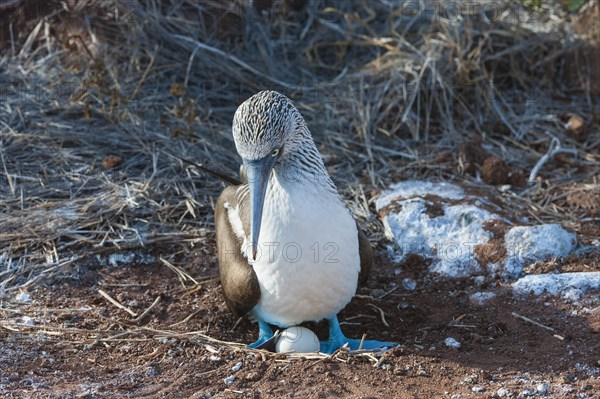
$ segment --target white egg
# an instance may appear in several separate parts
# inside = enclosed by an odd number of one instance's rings
[[[276,352],[281,353],[312,353],[320,351],[320,343],[317,336],[309,329],[303,327],[295,326],[283,331],[277,341],[276,346]]]

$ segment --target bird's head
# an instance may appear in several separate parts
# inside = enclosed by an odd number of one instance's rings
[[[235,114],[233,121],[233,135],[237,151],[242,158],[246,171],[250,191],[251,207],[251,224],[252,256],[255,261],[261,223],[263,206],[268,183],[275,165],[283,159],[295,148],[300,130],[304,125],[304,120],[289,98],[274,91],[262,91],[253,96],[240,105]]]
[[[233,120],[233,135],[237,151],[244,161],[255,161],[263,159],[281,159],[288,148],[284,145],[299,132],[299,128],[304,125],[304,120],[289,98],[275,91],[262,91],[249,98],[238,107]]]

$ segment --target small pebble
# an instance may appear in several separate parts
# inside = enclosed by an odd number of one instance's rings
[[[486,302],[492,299],[496,296],[496,294],[492,292],[476,292],[470,296],[470,301],[475,304],[482,305]]]
[[[532,389],[526,389],[519,393],[518,398],[521,398],[530,396],[534,396],[536,393],[536,391]]]
[[[536,389],[537,393],[541,395],[546,395],[544,394],[548,393],[549,385],[546,383],[541,383],[537,385]]]
[[[243,364],[242,362],[239,362],[235,364],[231,369],[233,372],[237,372],[238,371],[242,368]]]
[[[509,396],[509,392],[508,390],[504,388],[501,388],[496,391],[496,395],[499,397],[505,397]]]
[[[518,375],[514,377],[515,380],[520,383],[528,383],[530,379],[529,378],[529,377],[521,375]]]
[[[415,290],[417,285],[416,281],[410,278],[405,278],[404,280],[403,278],[402,285],[403,287],[406,291],[411,292]]]
[[[235,378],[235,376],[233,375],[231,375],[229,376],[224,379],[224,383],[228,385],[232,384],[234,382]]]
[[[481,393],[485,391],[485,388],[481,386],[475,386],[471,388],[472,391],[477,393]]]
[[[221,359],[221,358],[217,356],[213,355],[212,354],[209,358],[209,360],[214,362],[222,360]]]
[[[447,347],[451,347],[457,349],[458,349],[461,347],[461,343],[459,342],[455,339],[451,337],[447,337],[444,342]]]

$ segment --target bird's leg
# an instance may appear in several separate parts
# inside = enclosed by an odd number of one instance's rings
[[[346,338],[342,332],[336,315],[332,318],[328,319],[329,325],[329,336],[327,341],[321,341],[321,352],[331,354],[348,342],[349,350],[358,350],[359,348],[368,350],[377,349],[385,347],[392,347],[398,344],[391,342],[381,342],[373,340],[364,340],[361,347],[361,339],[352,339]]]
[[[273,337],[274,334],[270,326],[265,321],[258,320],[259,328],[259,336],[257,341],[253,343],[247,345],[247,347],[256,349],[259,348]]]

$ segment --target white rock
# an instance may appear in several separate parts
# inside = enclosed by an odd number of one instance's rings
[[[445,339],[444,343],[447,347],[451,347],[457,349],[458,349],[461,347],[461,343],[455,339],[451,337],[449,337]]]
[[[237,372],[238,371],[242,368],[243,364],[242,362],[239,362],[235,364],[231,369],[233,372]]]
[[[513,289],[516,294],[527,294],[539,296],[545,294],[557,296],[562,295],[571,299],[578,298],[583,293],[590,290],[600,290],[600,272],[572,272],[574,273],[549,274],[529,275],[521,278],[512,284]]]
[[[470,204],[452,204],[442,200],[434,205],[442,207],[443,214],[436,216],[428,215],[428,207],[432,202],[422,197],[431,195],[450,200],[459,200],[467,197],[461,188],[449,183],[435,183],[423,181],[405,181],[393,185],[387,190],[381,193],[376,201],[377,212],[384,211],[383,223],[385,228],[386,236],[395,242],[398,249],[391,254],[395,262],[401,262],[407,254],[414,253],[433,260],[429,271],[451,278],[465,277],[481,272],[482,268],[476,260],[475,246],[487,243],[493,234],[483,228],[483,223],[491,219],[505,219],[480,207],[483,199]],[[511,228],[505,235],[505,244],[508,256],[498,264],[485,265],[486,271],[490,273],[501,272],[505,278],[517,278],[522,275],[524,266],[535,261],[542,261],[552,257],[564,257],[574,249],[576,236],[554,223],[536,226],[520,226]]]
[[[120,266],[118,265],[122,263],[124,264],[131,263],[135,257],[135,253],[131,252],[127,252],[129,253],[114,253],[108,256],[108,262],[111,266],[115,267]]]
[[[496,297],[496,294],[492,292],[476,292],[470,296],[470,301],[475,304],[482,305],[486,302]]]
[[[560,226],[556,224],[545,224],[534,226],[520,226],[511,228],[505,235],[505,245],[508,257],[505,262],[504,269],[504,273],[506,277],[514,278],[519,276],[522,272],[524,266],[529,263],[536,261],[543,261],[550,258],[557,257],[563,257],[567,255],[574,249],[576,241],[576,236],[568,232]]]
[[[519,392],[518,398],[522,398],[528,396],[534,396],[536,393],[536,391],[532,389],[527,388],[520,393]]]
[[[536,389],[537,393],[541,395],[546,395],[544,394],[548,393],[549,385],[546,383],[541,383],[537,385]]]
[[[499,397],[505,397],[509,396],[510,392],[506,389],[504,388],[500,388],[496,391],[496,395]]]
[[[281,353],[312,353],[320,351],[320,343],[317,337],[310,329],[298,326],[294,326],[287,329],[282,332],[276,343],[276,352]]]
[[[233,375],[231,375],[225,378],[224,379],[224,383],[228,385],[232,384],[235,380],[235,376]]]
[[[481,393],[485,391],[485,388],[481,386],[475,386],[471,388],[472,391],[477,393]]]
[[[376,200],[376,208],[381,209],[400,199],[406,199],[428,195],[435,195],[444,198],[455,200],[459,200],[465,197],[462,189],[454,184],[442,182],[437,183],[422,181],[404,181],[391,185],[389,189],[381,193]]]
[[[384,219],[384,224],[387,236],[396,242],[403,256],[409,253],[416,253],[422,256],[436,259],[429,270],[450,277],[464,277],[480,270],[479,265],[475,258],[474,249],[476,245],[486,243],[492,234],[483,228],[483,224],[487,219],[500,218],[496,215],[472,205],[444,205],[444,215],[432,218],[427,214],[426,201],[419,198],[415,198],[398,202],[402,208],[396,213],[390,213]]]
[[[577,288],[568,288],[562,295],[564,299],[571,302],[575,302],[579,301],[580,298],[583,293],[583,291]]]
[[[409,292],[415,291],[417,285],[416,281],[410,278],[406,278],[402,280],[402,285],[405,290]]]

